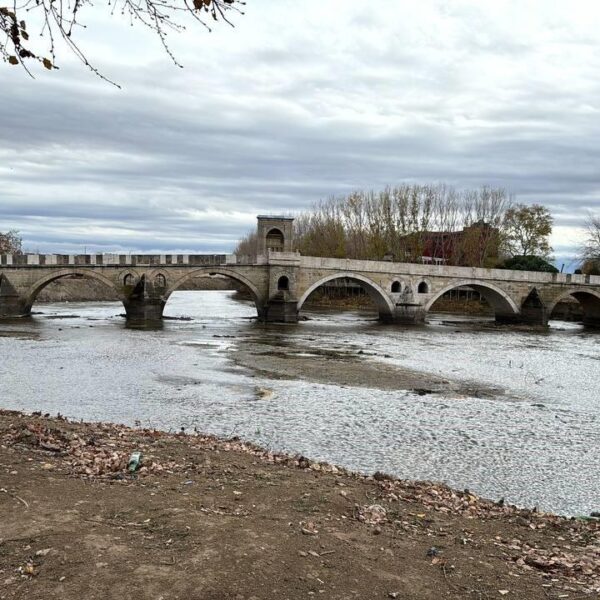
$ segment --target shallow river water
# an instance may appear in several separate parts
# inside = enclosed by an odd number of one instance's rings
[[[573,324],[554,322],[548,332],[537,333],[476,327],[466,319],[463,324],[434,318],[425,327],[405,328],[378,325],[367,312],[315,312],[310,320],[296,325],[263,325],[253,322],[254,306],[234,301],[230,292],[176,292],[168,303],[166,315],[192,317],[188,321],[170,320],[158,331],[127,329],[121,316],[122,306],[115,303],[80,303],[37,305],[41,313],[28,320],[0,322],[0,407],[63,414],[77,419],[111,421],[175,430],[184,427],[225,436],[237,435],[277,450],[296,452],[365,472],[386,471],[404,478],[441,480],[460,489],[467,487],[485,496],[565,514],[584,514],[600,509],[600,336]],[[495,397],[447,397],[437,394],[418,395],[407,391],[321,384],[303,380],[284,380],[256,374],[234,363],[235,352],[250,341],[279,348],[291,342],[296,348],[365,351],[365,360],[386,363],[503,390]]]

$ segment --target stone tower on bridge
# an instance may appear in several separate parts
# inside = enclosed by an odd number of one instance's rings
[[[258,255],[266,255],[269,251],[278,252],[289,252],[293,251],[293,217],[259,215],[257,218]]]

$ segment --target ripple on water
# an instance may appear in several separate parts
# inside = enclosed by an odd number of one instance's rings
[[[135,423],[177,430],[181,425],[221,435],[236,434],[277,449],[301,453],[367,472],[382,470],[407,478],[440,480],[460,488],[469,487],[487,496],[570,514],[598,510],[600,483],[600,406],[597,381],[600,336],[589,335],[573,324],[554,325],[547,334],[470,327],[469,323],[403,329],[383,326],[361,315],[324,313],[297,326],[261,326],[251,321],[255,307],[233,301],[227,292],[175,293],[166,308],[171,317],[191,316],[193,321],[168,321],[162,331],[127,330],[118,303],[75,303],[45,306],[33,319],[3,324],[0,335],[0,397],[5,408],[59,412],[78,418]],[[366,352],[370,359],[432,373],[450,379],[458,377],[506,390],[510,398],[484,399],[468,396],[461,399],[294,381],[270,380],[233,367],[229,358],[241,342],[261,343],[267,351],[293,351],[305,356]],[[81,318],[95,321],[93,329],[81,324]]]

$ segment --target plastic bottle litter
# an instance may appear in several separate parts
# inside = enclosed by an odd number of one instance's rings
[[[142,459],[142,452],[133,452],[130,456],[127,467],[128,471],[132,473],[136,471],[140,468]]]

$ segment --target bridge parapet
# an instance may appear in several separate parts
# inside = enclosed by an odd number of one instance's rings
[[[269,249],[268,254],[252,257],[238,257],[234,254],[153,254],[113,253],[69,255],[63,254],[42,254],[0,255],[0,267],[48,266],[160,266],[183,265],[197,266],[214,265],[286,265],[303,268],[337,270],[423,276],[452,277],[474,279],[489,279],[509,281],[525,281],[533,283],[550,283],[600,286],[600,276],[579,274],[555,273],[501,269],[493,269],[412,263],[402,263],[383,261],[326,258],[322,257],[303,256],[298,252],[277,252]]]
[[[52,266],[81,266],[85,265],[102,266],[126,266],[151,265],[155,266],[188,265],[194,266],[235,264],[235,255],[219,254],[202,255],[190,254],[133,254],[104,253],[100,254],[82,254],[76,255],[54,254],[42,254],[0,255],[0,267]]]
[[[520,282],[539,283],[558,283],[582,285],[600,285],[600,276],[576,274],[556,273],[502,269],[493,269],[440,265],[431,265],[416,263],[402,263],[383,261],[325,258],[321,257],[301,256],[300,267],[304,268],[362,272],[383,273],[394,275],[432,276],[437,277],[468,279],[488,279]]]

